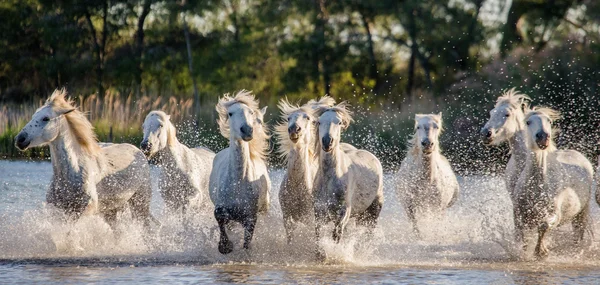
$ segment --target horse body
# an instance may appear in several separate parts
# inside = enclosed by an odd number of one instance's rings
[[[223,136],[230,139],[230,146],[218,153],[215,157],[209,183],[210,197],[215,206],[214,215],[220,230],[219,252],[223,254],[230,253],[233,249],[233,243],[229,240],[226,230],[230,222],[239,222],[244,228],[244,248],[249,249],[257,219],[259,213],[267,213],[269,206],[269,195],[271,184],[264,156],[268,147],[267,138],[262,122],[266,108],[259,110],[258,103],[251,93],[243,90],[232,96],[226,95],[220,99],[217,108],[219,115],[218,123]]]
[[[527,114],[526,118],[528,125],[528,147],[532,153],[527,159],[525,167],[520,176],[516,185],[515,224],[517,243],[523,243],[525,230],[535,229],[539,232],[535,252],[537,258],[544,258],[549,254],[544,239],[546,234],[549,230],[568,222],[572,223],[576,244],[583,240],[585,231],[589,229],[589,201],[591,197],[593,175],[593,165],[580,153],[573,150],[557,150],[552,141],[551,122],[558,117],[558,112],[545,108],[537,108]]]
[[[400,167],[397,192],[400,200],[413,226],[414,231],[419,235],[418,220],[421,216],[429,214],[438,215],[454,204],[459,194],[459,184],[449,162],[440,152],[438,138],[442,128],[441,114],[436,115],[416,115],[415,124],[416,133],[409,144],[410,148]]]
[[[292,235],[297,223],[307,225],[314,221],[313,194],[313,184],[319,166],[317,158],[318,147],[317,140],[315,110],[320,107],[333,105],[334,101],[331,97],[325,96],[318,101],[312,100],[302,106],[293,106],[286,100],[282,100],[279,105],[283,121],[275,128],[280,144],[280,153],[287,162],[287,168],[280,186],[279,199],[288,241],[292,241]]]
[[[17,148],[24,149],[49,144],[52,159],[53,175],[47,194],[47,202],[73,216],[99,214],[103,215],[108,222],[113,223],[117,213],[129,207],[134,217],[143,221],[147,227],[152,219],[150,212],[151,189],[149,168],[141,151],[129,144],[107,144],[100,147],[97,142],[90,123],[70,102],[65,100],[66,92],[56,90],[44,106],[40,108],[16,138]]]
[[[501,96],[497,100],[495,107],[490,112],[490,118],[481,131],[483,143],[487,145],[498,145],[506,141],[509,143],[510,153],[510,157],[505,169],[505,183],[513,204],[516,198],[514,193],[517,181],[522,171],[529,153],[526,143],[526,129],[524,123],[524,106],[526,109],[529,97],[518,92],[514,88],[507,91]]]
[[[206,148],[200,147],[191,149],[178,141],[175,128],[170,121],[168,115],[161,111],[154,111],[149,113],[144,122],[144,138],[141,145],[151,162],[156,163],[161,169],[159,184],[160,193],[167,207],[172,211],[180,209],[185,212],[189,207],[201,209],[206,208],[212,208],[208,195],[209,179],[215,154]]]
[[[349,148],[342,148],[340,141],[341,130],[347,128],[351,120],[350,115],[343,103],[334,107],[328,108],[321,108],[319,122],[319,140],[321,144],[321,149],[319,153],[319,171],[316,176],[314,192],[314,206],[316,233],[317,240],[321,237],[322,225],[334,221],[333,241],[339,242],[346,226],[350,218],[356,217],[359,224],[369,227],[369,232],[375,227],[383,204],[383,173],[381,164],[377,158],[368,151]]]

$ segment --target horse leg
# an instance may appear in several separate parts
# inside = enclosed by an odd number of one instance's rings
[[[141,188],[128,201],[133,218],[139,221],[143,222],[144,226],[146,230],[150,229],[152,224],[156,225],[160,225],[160,222],[152,216],[150,210],[151,194],[149,194],[151,190],[145,191],[141,191]],[[142,187],[150,189],[150,185]]]
[[[286,231],[287,241],[288,245],[292,243],[293,235],[293,233],[296,227],[295,221],[291,218],[290,219],[289,217],[284,219],[284,226]]]
[[[229,223],[229,215],[226,209],[221,207],[217,207],[214,211],[214,215],[217,222],[219,226],[220,234],[220,238],[219,242],[218,249],[221,254],[227,254],[233,252],[233,243],[229,239],[226,232],[227,228],[227,224]]]
[[[334,221],[333,240],[337,243],[339,243],[343,234],[343,232],[348,222],[350,217],[351,209],[348,207],[342,207],[338,213],[337,219]]]
[[[515,245],[520,248],[522,253],[526,253],[527,251],[527,244],[524,240],[524,226],[522,222],[522,220],[520,216],[520,212],[517,208],[516,205],[513,210],[514,233]]]
[[[537,244],[535,250],[535,254],[538,259],[543,259],[547,257],[549,253],[549,251],[544,241],[544,238],[546,234],[554,225],[558,220],[558,218],[556,215],[552,215],[550,219],[547,220],[542,222],[538,227],[538,239]]]
[[[255,216],[250,218],[246,218],[246,219],[243,224],[244,228],[244,242],[243,246],[246,250],[250,249],[250,244],[253,238],[254,231],[257,220]]]
[[[408,204],[406,211],[407,211],[407,215],[412,225],[413,231],[414,232],[417,239],[421,239],[421,235],[419,230],[416,218],[416,213],[414,205],[410,204],[409,206]]]
[[[377,220],[381,211],[382,207],[382,203],[379,199],[375,199],[372,203],[366,210],[357,217],[357,223],[362,226],[367,227],[369,237],[373,234],[373,231],[377,224]]]
[[[576,246],[581,246],[581,242],[583,241],[585,233],[585,231],[589,229],[589,207],[585,206],[583,210],[575,216],[572,222],[572,225],[574,233],[574,242]]]

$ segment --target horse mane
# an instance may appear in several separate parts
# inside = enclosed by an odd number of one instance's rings
[[[288,129],[288,117],[295,113],[305,113],[313,120],[315,120],[315,114],[316,110],[320,105],[322,101],[326,104],[325,102],[331,102],[329,101],[323,101],[324,98],[330,98],[332,101],[331,97],[325,96],[318,101],[313,99],[304,105],[300,106],[291,104],[287,98],[280,100],[278,106],[281,111],[281,120],[279,124],[275,126],[274,130],[276,135],[279,139],[280,145],[278,151],[279,154],[286,162],[289,154],[293,148],[294,144],[289,138]],[[309,156],[315,159],[316,153],[314,146],[317,139],[315,135],[315,131],[318,131],[313,124],[309,124],[310,128],[309,132],[311,133],[311,140],[309,143]]]
[[[176,145],[178,141],[177,137],[176,136],[176,129],[174,125],[170,120],[170,116],[163,111],[159,110],[154,110],[156,111],[152,111],[145,117],[147,118],[151,116],[158,116],[161,121],[167,126],[167,144],[170,146]]]
[[[335,104],[335,99],[327,95],[325,95],[318,100],[314,99],[309,100],[305,105],[305,106],[309,106],[313,108],[314,109],[316,109],[320,107],[333,107]]]
[[[221,134],[226,138],[230,138],[230,129],[228,121],[228,108],[237,103],[246,105],[254,111],[257,115],[262,113],[259,107],[259,102],[252,93],[253,92],[243,89],[232,95],[228,93],[224,94],[222,98],[220,98],[216,106],[216,110],[219,116],[217,122]],[[264,159],[269,150],[269,146],[268,142],[269,136],[265,131],[264,127],[255,133],[256,137],[247,143],[249,144],[251,158],[257,158]]]
[[[437,114],[415,114],[415,119],[414,132],[413,133],[407,142],[407,146],[409,150],[409,152],[408,153],[414,156],[418,155],[419,151],[417,146],[418,142],[417,143],[416,129],[418,125],[418,121],[420,118],[427,117],[431,117],[439,126],[439,132],[441,133],[444,131],[442,118],[442,114],[441,112]]]
[[[495,107],[498,107],[502,105],[508,105],[512,108],[521,110],[528,109],[529,105],[530,97],[524,94],[517,91],[515,87],[507,90],[499,97],[497,99]]]
[[[561,118],[560,112],[551,108],[543,106],[536,106],[525,111],[527,111],[525,115],[525,121],[526,121],[533,116],[545,116],[549,118],[551,125],[557,120]],[[554,136],[559,130],[553,126],[551,129],[550,142],[550,146],[546,149],[551,150],[555,150],[556,146],[554,140]]]
[[[97,136],[94,131],[94,127],[92,125],[82,112],[74,104],[74,100],[66,98],[67,92],[65,88],[60,89],[56,89],[47,100],[44,106],[49,106],[57,113],[65,116],[69,129],[83,152],[91,156],[95,156],[99,153],[100,149],[98,142]]]
[[[333,106],[328,106],[326,105],[317,107],[316,109],[315,116],[319,117],[325,113],[325,112],[332,111],[337,113],[341,118],[342,122],[342,126],[343,126],[345,130],[354,120],[352,117],[352,112],[348,109],[349,105],[349,104],[345,101]]]

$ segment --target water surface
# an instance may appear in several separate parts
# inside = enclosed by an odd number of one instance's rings
[[[141,282],[149,284],[162,283],[244,283],[267,284],[296,283],[344,284],[387,283],[436,284],[526,284],[597,283],[600,277],[599,249],[597,240],[588,237],[589,249],[581,250],[572,246],[569,226],[563,226],[551,235],[551,256],[544,262],[516,261],[511,241],[512,232],[510,203],[501,177],[469,176],[460,178],[461,196],[445,217],[425,222],[422,240],[416,239],[394,193],[395,175],[388,172],[384,180],[385,203],[373,239],[366,239],[359,228],[350,227],[339,245],[326,238],[322,244],[329,256],[326,264],[316,263],[313,258],[312,228],[300,229],[298,241],[292,246],[286,244],[277,195],[283,172],[275,169],[270,174],[273,181],[272,206],[269,214],[258,221],[253,247],[249,252],[241,250],[241,230],[234,229],[235,251],[226,257],[217,252],[218,231],[211,213],[199,213],[184,217],[166,215],[154,180],[153,214],[161,221],[162,227],[150,235],[145,234],[140,225],[123,215],[117,229],[112,229],[97,217],[88,217],[76,222],[67,222],[59,211],[44,203],[46,190],[52,173],[50,162],[0,161],[0,281],[13,284],[37,282],[42,283],[90,283]],[[595,232],[599,232],[600,212],[594,202],[591,206]],[[152,169],[155,178],[158,170]]]

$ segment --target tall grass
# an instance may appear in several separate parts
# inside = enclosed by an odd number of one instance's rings
[[[193,112],[193,99],[181,99],[173,97],[147,96],[134,97],[133,95],[123,96],[109,91],[105,96],[94,95],[73,97],[75,102],[92,123],[100,141],[121,143],[125,142],[138,145],[143,136],[141,126],[148,112],[152,110],[162,110],[169,114],[173,122],[179,122],[182,126],[181,136],[190,141],[196,143],[202,139],[188,131],[193,128],[199,130],[207,127],[196,122],[203,122],[207,120],[214,121],[212,108],[201,108],[201,112]],[[49,153],[47,148],[32,149],[25,152],[18,151],[14,146],[14,137],[27,123],[38,108],[43,105],[44,100],[36,100],[27,104],[5,104],[0,107],[0,158],[34,157],[39,158],[47,157]],[[214,131],[203,130],[203,133],[214,133]]]

